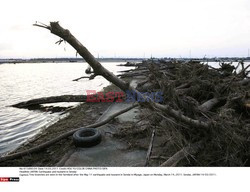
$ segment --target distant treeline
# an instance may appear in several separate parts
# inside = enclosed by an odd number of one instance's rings
[[[0,64],[7,63],[17,64],[18,63],[64,63],[73,62],[71,63],[78,62],[85,62],[85,60],[81,58],[33,58],[31,59],[0,59]],[[246,61],[250,61],[250,57],[228,57],[208,58],[165,58],[150,58],[155,60],[161,59],[168,60],[178,60],[187,61],[192,60],[204,62],[235,62],[243,60]],[[103,62],[140,62],[143,60],[151,59],[149,58],[98,58],[98,61]]]
[[[0,59],[0,64],[7,63],[15,63],[13,64],[22,63],[58,63],[64,63],[73,62],[71,63],[78,62],[85,62],[85,60],[81,58],[34,58],[32,59]],[[97,59],[101,62],[139,62],[145,59],[143,58],[99,58],[101,59]]]

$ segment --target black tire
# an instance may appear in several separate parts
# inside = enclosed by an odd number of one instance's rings
[[[78,147],[91,147],[96,145],[100,143],[102,138],[100,133],[97,129],[91,128],[83,128],[77,131],[73,134],[73,141],[75,146]]]

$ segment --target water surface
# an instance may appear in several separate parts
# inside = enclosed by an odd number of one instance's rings
[[[109,82],[99,75],[94,80],[82,79],[77,82],[73,81],[72,80],[85,75],[85,69],[89,66],[85,63],[25,63],[23,64],[1,64],[0,67],[0,155],[12,151],[25,142],[37,134],[44,128],[58,119],[60,113],[53,113],[22,109],[13,108],[8,106],[21,102],[36,98],[69,94],[79,95],[82,94],[86,94],[86,90],[88,89],[100,91],[105,86],[109,85]],[[130,69],[132,67],[125,67],[117,66],[117,64],[122,64],[115,62],[107,62],[102,64],[109,70],[118,75],[118,71]],[[76,103],[61,103],[60,105],[66,106],[67,105],[76,105]]]

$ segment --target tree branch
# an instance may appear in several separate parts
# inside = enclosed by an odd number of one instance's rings
[[[210,123],[208,123],[201,121],[190,118],[184,115],[179,111],[173,109],[168,105],[164,105],[157,103],[152,103],[155,108],[165,112],[176,119],[181,121],[185,123],[194,127],[200,128],[204,128],[206,129],[210,127]]]
[[[47,29],[51,31],[51,33],[56,35],[60,37],[64,40],[68,42],[85,60],[93,69],[95,74],[97,75],[101,75],[106,79],[114,84],[118,87],[125,91],[129,89],[129,84],[124,82],[112,73],[102,66],[88,50],[88,49],[81,44],[71,33],[69,30],[62,28],[59,24],[59,22],[50,22],[50,26],[46,26],[37,24],[34,24],[34,26],[42,27]]]

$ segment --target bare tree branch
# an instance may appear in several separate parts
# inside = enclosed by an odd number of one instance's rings
[[[113,83],[124,91],[128,90],[129,88],[129,84],[124,82],[112,73],[102,66],[88,50],[88,49],[81,44],[71,33],[69,30],[62,28],[59,24],[59,22],[50,22],[50,26],[37,24],[34,24],[34,26],[41,27],[45,28],[51,31],[51,33],[56,35],[60,37],[71,45],[85,60],[93,69],[95,74],[97,75],[101,75],[109,81]]]

